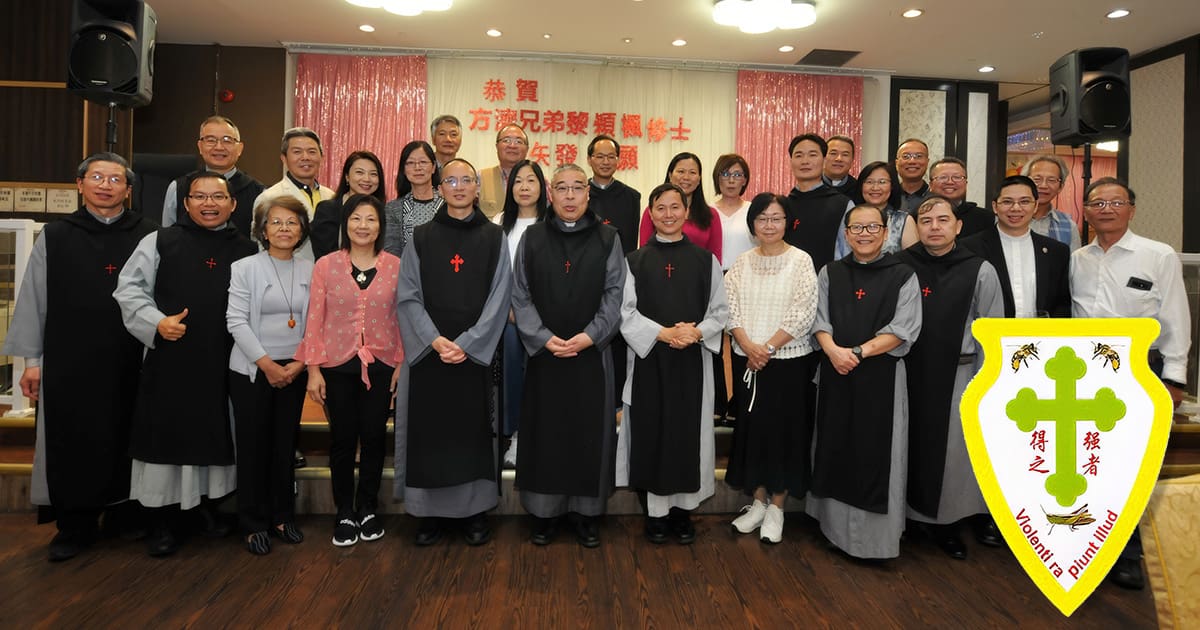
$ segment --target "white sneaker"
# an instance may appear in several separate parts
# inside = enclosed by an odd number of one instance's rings
[[[503,462],[506,468],[515,468],[517,460],[518,438],[518,434],[514,433],[511,437],[510,444],[503,457]]]
[[[776,544],[781,541],[784,516],[782,509],[772,504],[766,507],[765,515],[761,526],[760,535],[760,540],[767,543]]]
[[[762,523],[766,512],[766,504],[759,500],[755,499],[752,505],[747,505],[742,508],[742,515],[735,519],[732,524],[734,529],[738,532],[744,534],[750,533],[758,529]]]

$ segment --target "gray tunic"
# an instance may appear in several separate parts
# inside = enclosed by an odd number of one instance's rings
[[[608,343],[617,331],[621,321],[621,294],[626,280],[627,268],[619,238],[615,238],[607,259],[603,294],[597,314],[583,330],[597,346],[602,347],[601,360],[605,376],[603,400],[611,401],[615,398],[614,361]],[[521,503],[525,510],[536,517],[547,518],[573,512],[588,516],[605,514],[614,476],[611,466],[614,459],[616,421],[615,412],[604,414],[605,425],[602,430],[601,461],[605,469],[600,472],[601,486],[597,497],[544,494],[525,490],[520,491]],[[541,317],[532,303],[524,259],[526,239],[522,237],[513,261],[514,277],[512,308],[522,343],[530,357],[545,351],[545,345],[554,334],[543,325]],[[579,228],[566,225],[555,217],[551,217],[563,232],[571,232]],[[564,415],[569,415],[571,410],[564,410]]]
[[[908,435],[906,370],[902,357],[896,364],[889,484],[886,514],[868,512],[831,498],[821,498],[808,493],[805,503],[806,512],[819,521],[822,532],[831,542],[851,556],[862,558],[891,558],[899,556],[899,541],[905,527]],[[891,333],[903,342],[888,353],[898,358],[907,354],[921,327],[921,308],[918,278],[914,273],[900,288],[895,315],[877,334]],[[827,269],[823,268],[818,275],[818,305],[812,333],[825,332],[832,334],[828,298],[829,283]]]
[[[405,358],[398,377],[395,408],[394,496],[405,502],[405,512],[418,517],[433,517],[464,518],[494,508],[498,503],[498,486],[496,480],[476,480],[459,485],[435,489],[406,486],[409,382],[411,367],[433,350],[431,344],[440,334],[425,308],[420,273],[421,262],[415,247],[404,247],[397,290],[399,327],[405,350]],[[452,341],[462,348],[469,360],[481,365],[490,365],[507,319],[509,309],[512,278],[510,267],[502,264],[508,256],[507,243],[502,241],[499,260],[491,282],[488,295],[477,323]]]
[[[177,504],[184,510],[196,507],[204,496],[214,499],[227,495],[236,489],[236,465],[216,466],[174,465],[149,463],[133,458],[132,463],[131,486],[131,499],[137,500],[147,507],[159,507]],[[167,315],[158,309],[154,296],[154,291],[160,259],[157,247],[157,232],[153,232],[143,238],[122,269],[113,296],[119,303],[126,329],[148,348],[153,348],[158,323]],[[224,229],[227,224],[223,224],[214,230]]]
[[[695,324],[703,335],[703,348],[712,354],[701,353],[703,381],[699,423],[700,437],[700,487],[696,492],[667,495],[647,494],[647,515],[651,517],[667,516],[672,507],[688,510],[695,510],[700,503],[715,493],[715,460],[713,423],[714,375],[711,366],[712,356],[720,353],[724,328],[728,320],[729,313],[723,275],[720,263],[713,256],[710,286],[710,297],[703,320]],[[626,378],[622,394],[623,408],[622,429],[618,435],[616,479],[617,486],[627,486],[629,482],[630,433],[637,416],[631,413],[632,387],[636,357],[647,357],[657,341],[657,334],[664,325],[648,318],[638,311],[635,279],[632,273],[627,273],[621,312],[622,318],[621,333],[628,344]]]

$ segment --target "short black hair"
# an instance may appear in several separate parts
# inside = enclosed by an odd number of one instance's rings
[[[852,154],[856,154],[857,149],[854,140],[848,136],[844,135],[833,135],[828,138],[826,142],[839,141],[846,143],[850,145]]]
[[[288,150],[288,144],[291,139],[299,137],[305,137],[314,140],[318,146],[319,151],[323,156],[323,148],[319,135],[313,130],[306,127],[294,127],[285,131],[281,143],[281,154],[286,155]]]
[[[814,133],[805,133],[794,137],[791,141],[788,148],[788,156],[791,156],[797,144],[803,141],[811,141],[817,144],[820,148],[822,156],[826,156],[828,149],[828,145],[825,139],[819,135]]]
[[[1012,175],[1004,178],[1000,183],[996,190],[992,200],[994,202],[998,201],[1002,190],[1006,187],[1016,185],[1026,186],[1030,189],[1032,197],[1036,200],[1038,196],[1037,187],[1035,183],[1028,176],[1022,175]]]
[[[101,161],[114,163],[121,167],[125,170],[125,175],[127,184],[130,188],[134,185],[135,175],[134,171],[130,168],[128,162],[121,156],[112,152],[99,152],[91,155],[86,158],[78,165],[76,173],[77,179],[81,179],[86,175],[92,163]]]
[[[773,203],[777,203],[785,212],[786,217],[788,206],[788,202],[786,198],[780,195],[770,192],[761,192],[754,196],[750,203],[747,213],[746,221],[751,235],[757,236],[755,229],[755,221],[758,216],[768,208]]]
[[[342,250],[350,250],[351,242],[348,232],[348,220],[355,210],[362,205],[368,205],[376,212],[379,226],[379,230],[374,243],[374,253],[378,255],[383,248],[386,228],[386,215],[383,202],[372,195],[355,194],[348,198],[343,207],[343,214],[341,224]]]
[[[876,211],[879,213],[880,223],[887,227],[887,219],[884,214],[884,210],[871,205],[861,204],[855,206],[845,213],[843,221],[844,227],[848,228],[850,225],[850,220],[854,211],[861,209],[868,209]]]
[[[601,134],[594,137],[587,146],[586,154],[589,158],[593,156],[595,145],[600,141],[607,140],[613,142],[618,158],[620,155],[620,144],[615,138],[607,134]]]

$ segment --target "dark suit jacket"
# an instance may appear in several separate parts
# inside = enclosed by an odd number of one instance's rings
[[[1071,316],[1071,299],[1069,291],[1069,264],[1070,250],[1068,246],[1054,239],[1031,232],[1035,257],[1036,291],[1036,310],[1048,312],[1051,317],[1064,318]],[[1015,317],[1014,299],[1005,257],[997,227],[993,227],[961,240],[960,244],[990,262],[996,270],[1000,280],[1006,317]]]

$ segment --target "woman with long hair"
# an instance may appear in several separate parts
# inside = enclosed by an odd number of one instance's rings
[[[339,239],[342,222],[343,205],[351,195],[359,194],[373,196],[382,202],[386,201],[386,191],[382,178],[383,168],[380,159],[371,151],[359,150],[349,154],[343,164],[340,183],[333,198],[321,202],[315,207],[311,228],[311,241],[315,260],[341,247]]]
[[[444,202],[437,190],[441,180],[436,162],[434,148],[425,141],[414,141],[405,145],[402,151],[396,178],[396,198],[386,204],[385,209],[387,229],[383,236],[383,249],[400,258],[407,243],[411,242],[413,229],[417,226],[430,221]]]
[[[678,186],[685,195],[684,202],[688,212],[688,216],[683,232],[691,242],[707,250],[722,261],[723,237],[721,221],[716,219],[716,211],[707,203],[703,188],[703,172],[700,158],[693,153],[683,152],[673,157],[669,164],[664,182]],[[645,211],[643,216],[640,228],[640,245],[645,245],[653,236],[655,232],[649,211]]]
[[[899,178],[894,166],[890,162],[874,161],[863,167],[850,193],[855,205],[867,205],[880,209],[886,218],[888,236],[883,246],[883,253],[887,254],[896,253],[911,246],[919,240],[914,219],[909,213],[901,209],[901,190]],[[844,231],[839,229],[835,251],[835,258],[840,259],[849,254],[851,249]]]

